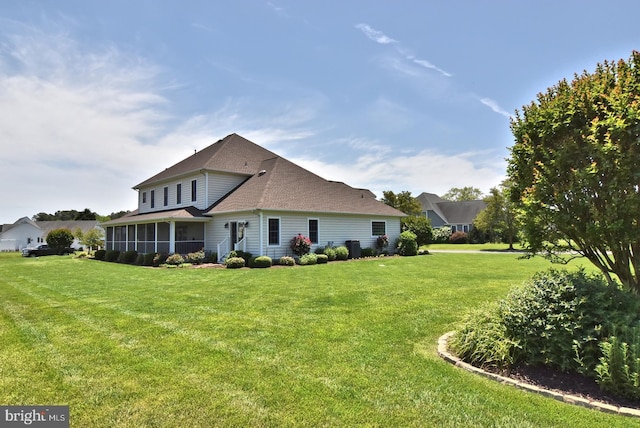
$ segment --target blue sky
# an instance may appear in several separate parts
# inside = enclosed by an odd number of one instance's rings
[[[134,185],[234,131],[326,178],[373,190],[380,197],[383,190],[443,193],[452,187],[475,186],[486,192],[504,178],[508,148],[513,143],[508,117],[554,83],[587,69],[592,71],[598,61],[628,59],[633,49],[640,49],[640,32],[636,29],[640,6],[636,1],[533,1],[294,1],[290,0],[190,1],[148,1],[27,0],[0,2],[0,179],[3,185],[0,223],[12,223],[20,217],[66,209],[90,209],[101,214],[136,208]]]

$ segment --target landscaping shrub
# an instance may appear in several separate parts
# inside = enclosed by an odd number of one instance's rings
[[[107,250],[102,249],[100,250],[96,250],[94,253],[94,259],[97,260],[101,260],[101,261],[105,259],[106,251]]]
[[[317,264],[324,264],[328,263],[328,259],[327,255],[323,254],[317,254],[316,256],[317,260]]]
[[[105,254],[104,259],[105,261],[110,262],[114,262],[118,261],[120,255],[120,251],[118,250],[107,250]]]
[[[635,295],[607,283],[601,275],[586,274],[584,270],[573,272],[552,269],[535,274],[527,283],[513,289],[507,297],[483,312],[470,316],[449,343],[451,348],[465,361],[478,365],[496,366],[502,368],[518,364],[543,365],[563,371],[578,372],[598,380],[602,386],[616,392],[633,390],[637,388],[633,362],[640,351],[640,337],[630,326],[638,326],[640,322],[640,298]],[[614,338],[618,334],[631,338],[627,343]]]
[[[218,256],[217,252],[209,251],[205,251],[205,257],[203,261],[203,263],[217,263],[218,261]]]
[[[600,348],[602,353],[599,364],[595,368],[597,376],[597,381],[600,385],[602,389],[616,395],[636,400],[640,397],[640,328],[634,327],[628,337],[628,341],[613,335],[600,343]]]
[[[144,254],[144,257],[143,266],[152,266],[154,265],[154,261],[156,254],[152,252],[153,253],[148,253]]]
[[[324,252],[325,248],[321,246],[317,246],[314,251],[315,254],[325,254]]]
[[[432,243],[447,243],[449,240],[450,235],[451,237],[452,231],[451,226],[443,226],[439,228],[434,228],[432,231]]]
[[[323,251],[324,254],[327,255],[329,261],[333,261],[336,260],[336,251],[334,248],[330,247],[325,247]],[[348,256],[348,250],[347,252],[347,258]]]
[[[227,257],[227,259],[232,258],[243,258],[245,262],[245,265],[248,265],[253,255],[249,252],[245,252],[240,250],[233,250],[235,251],[231,251]]]
[[[377,255],[377,251],[375,249],[371,248],[362,248],[361,251],[361,257],[373,257]]]
[[[257,256],[259,257],[252,258],[249,263],[249,267],[254,268],[268,268],[272,266],[272,260],[270,257],[266,256]]]
[[[464,244],[468,243],[468,238],[466,233],[461,231],[455,231],[457,232],[452,233],[448,240],[450,244]]]
[[[50,248],[54,250],[59,254],[62,254],[64,250],[72,245],[74,238],[72,231],[66,228],[58,228],[50,231],[47,235],[45,239]]]
[[[133,250],[127,250],[129,251],[121,252],[118,258],[118,263],[134,264],[136,260],[138,254],[137,251]]]
[[[425,215],[420,215],[418,216],[408,216],[401,219],[401,230],[403,231],[408,230],[412,232],[416,235],[416,239],[418,246],[426,245],[432,242],[433,238],[433,230],[431,226],[431,222]]]
[[[305,265],[313,265],[317,264],[317,255],[313,253],[309,253],[302,255],[299,260],[299,264],[304,266]]]
[[[336,260],[347,260],[349,255],[348,248],[345,246],[340,246],[335,248]]]
[[[400,234],[397,245],[397,250],[400,255],[405,256],[413,256],[417,255],[418,251],[418,247],[415,233],[407,230]]]
[[[385,233],[385,235],[381,235],[376,238],[376,241],[375,246],[378,252],[380,253],[385,250],[388,246],[389,242],[388,241],[388,237]],[[363,257],[367,257],[363,254],[362,255]]]
[[[141,253],[137,255],[135,262],[136,265],[141,266],[144,264],[145,255]]]
[[[279,265],[288,266],[294,266],[295,264],[295,260],[293,257],[287,256],[282,256],[279,260]]]
[[[232,268],[232,269],[236,268],[240,268],[244,267],[246,263],[244,258],[240,257],[229,257],[225,260],[225,264],[226,268]]]
[[[206,257],[204,249],[201,250],[196,252],[190,253],[187,254],[185,258],[185,262],[193,264],[203,264]]]
[[[165,261],[166,264],[175,266],[183,264],[185,261],[182,255],[175,253],[177,254],[172,254],[167,257]]]
[[[164,253],[156,253],[153,259],[152,265],[155,267],[157,267],[165,263],[168,256],[168,254]]]
[[[307,237],[299,234],[290,240],[290,247],[294,254],[301,256],[309,253],[311,246],[311,240]]]

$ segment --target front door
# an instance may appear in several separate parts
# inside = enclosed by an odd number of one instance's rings
[[[238,223],[236,222],[230,222],[230,240],[232,248],[234,248],[234,246],[238,241]]]

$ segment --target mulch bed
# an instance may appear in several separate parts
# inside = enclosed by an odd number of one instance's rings
[[[632,400],[614,396],[606,392],[601,390],[599,385],[593,379],[577,373],[563,373],[548,367],[540,366],[535,367],[529,366],[517,366],[505,372],[493,371],[492,372],[526,383],[550,390],[572,395],[599,402],[615,406],[640,409],[640,400]]]

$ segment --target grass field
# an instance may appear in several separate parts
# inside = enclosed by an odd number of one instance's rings
[[[186,427],[237,426],[266,427],[296,426],[463,427],[614,427],[640,426],[640,421],[574,406],[493,382],[457,368],[437,357],[436,338],[455,327],[466,310],[505,295],[509,288],[550,265],[542,259],[520,260],[513,254],[436,253],[428,256],[374,259],[301,267],[242,270],[210,269],[152,269],[58,256],[27,259],[14,254],[0,254],[0,404],[25,405],[48,404],[70,405],[71,427]]]

